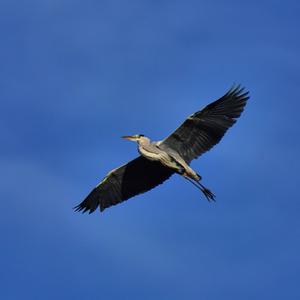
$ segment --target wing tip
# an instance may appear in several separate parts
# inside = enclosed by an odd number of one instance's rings
[[[89,205],[87,201],[85,199],[84,201],[72,208],[76,212],[81,212],[83,214],[87,212],[89,213],[87,214],[90,214],[94,212],[97,208],[100,205],[98,204],[93,206]],[[100,208],[101,213],[104,209],[100,207]]]
[[[88,212],[88,214],[92,214],[96,209],[91,209],[86,207],[82,207],[79,205],[78,205],[74,207],[73,206],[73,210],[76,212],[84,214],[84,213]],[[101,210],[100,208],[101,213],[104,209]]]
[[[246,87],[241,85],[240,83],[237,84],[235,83],[234,82],[226,94],[226,96],[236,97],[245,99],[246,101],[250,98],[248,89],[247,91],[246,88]]]
[[[81,204],[78,205],[74,207],[73,206],[73,210],[76,212],[79,212],[83,214],[84,213],[88,210],[89,210],[89,209]]]

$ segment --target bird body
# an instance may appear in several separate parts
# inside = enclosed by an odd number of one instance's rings
[[[109,172],[104,178],[79,205],[75,207],[75,211],[80,211],[92,213],[99,206],[101,212],[106,208],[124,201],[136,195],[147,191],[162,183],[176,173],[180,175],[200,189],[205,196],[210,201],[215,199],[215,195],[200,183],[201,176],[190,167],[191,161],[209,150],[220,141],[225,133],[236,121],[243,111],[248,99],[248,92],[244,92],[243,88],[239,86],[230,89],[224,96],[208,105],[203,109],[189,116],[175,131],[162,141],[157,142],[153,142],[147,137],[141,134],[122,137],[125,139],[138,142],[138,150],[140,156],[124,165]]]
[[[183,174],[199,182],[200,178],[194,170],[175,152],[164,150],[159,147],[159,142],[151,142],[149,138],[142,135],[138,135],[136,139],[138,144],[138,149],[139,153],[147,159],[154,161],[159,161],[163,165],[169,168],[174,170],[177,174]]]

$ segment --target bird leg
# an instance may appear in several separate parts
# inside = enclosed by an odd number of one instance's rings
[[[216,201],[215,198],[216,197],[209,189],[204,186],[199,182],[198,183],[201,187],[202,188],[201,191],[203,192],[206,197],[208,201],[214,201],[214,202]]]
[[[182,176],[190,182],[200,190],[201,190],[203,194],[204,194],[208,201],[215,201],[215,195],[208,189],[199,182],[192,179],[186,176]]]

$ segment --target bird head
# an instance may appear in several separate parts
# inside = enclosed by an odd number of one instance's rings
[[[122,138],[127,140],[139,142],[138,141],[143,137],[145,136],[142,134],[135,134],[137,135],[126,136],[122,136]]]

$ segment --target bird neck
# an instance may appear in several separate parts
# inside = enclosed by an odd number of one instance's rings
[[[141,137],[138,141],[138,145],[141,146],[145,146],[150,144],[151,142],[149,138],[147,137]]]

